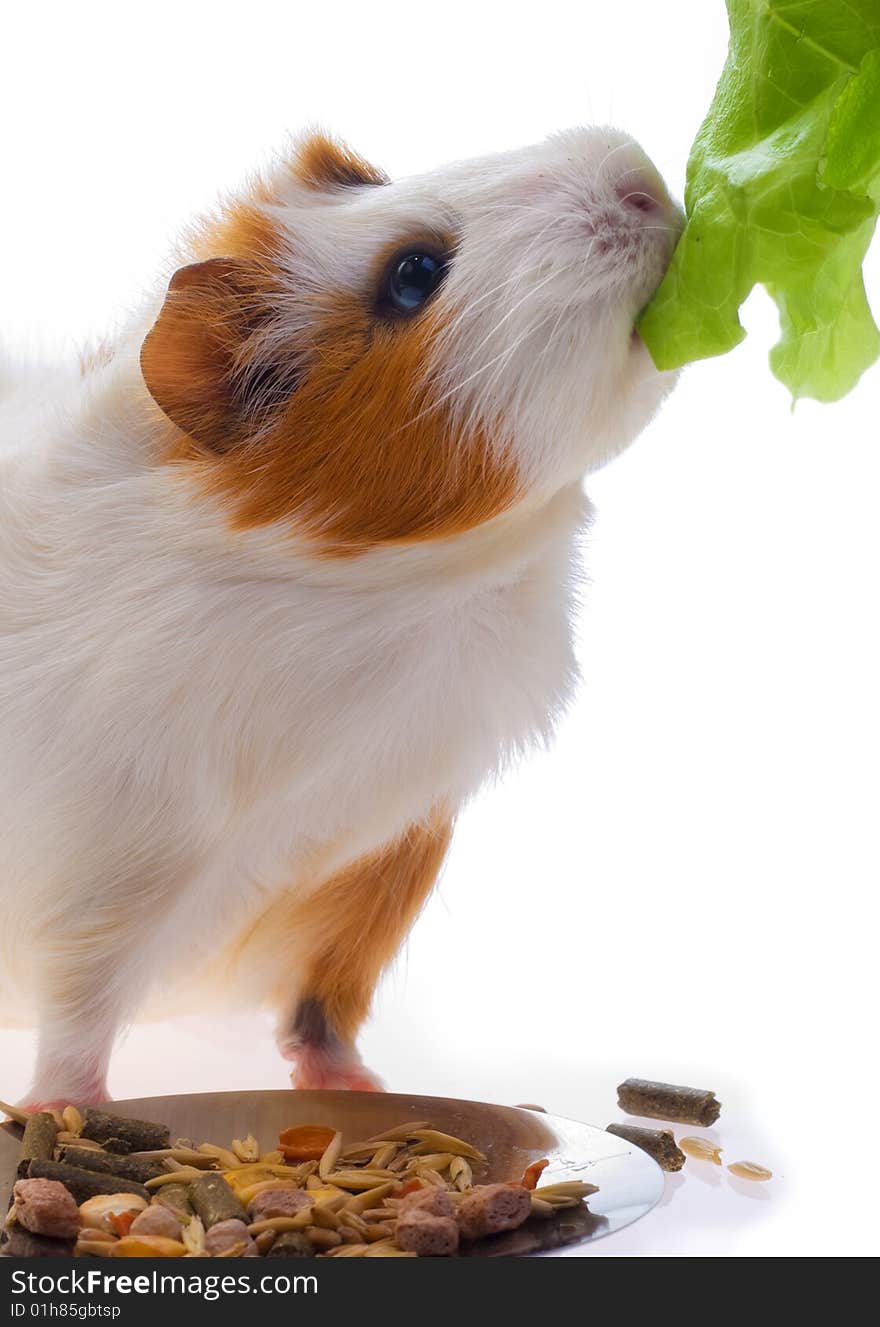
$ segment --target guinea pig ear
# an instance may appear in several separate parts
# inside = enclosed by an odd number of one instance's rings
[[[286,395],[295,384],[295,364],[291,361],[278,366],[265,362],[265,337],[260,338],[274,316],[272,306],[255,273],[238,259],[216,258],[183,267],[172,276],[162,310],[140,349],[140,365],[144,381],[155,402],[180,430],[214,451],[228,451],[254,429],[260,410],[277,403],[283,391]]]
[[[314,191],[334,193],[348,188],[366,186],[381,186],[389,183],[388,176],[349,148],[343,143],[321,132],[315,132],[299,143],[292,165],[293,172],[301,182]]]

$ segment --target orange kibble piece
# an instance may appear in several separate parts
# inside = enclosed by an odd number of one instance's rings
[[[298,1125],[279,1133],[279,1147],[286,1161],[301,1161],[320,1160],[336,1133],[334,1129],[315,1125]]]

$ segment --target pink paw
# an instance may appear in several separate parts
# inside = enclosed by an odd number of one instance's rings
[[[384,1090],[382,1082],[354,1057],[305,1046],[301,1046],[285,1056],[295,1062],[290,1077],[292,1086],[297,1089],[324,1090],[342,1090],[380,1092]]]
[[[29,1096],[17,1103],[19,1109],[32,1113],[40,1111],[62,1110],[69,1105],[74,1105],[81,1108],[87,1105],[98,1105],[112,1100],[108,1093],[106,1084],[99,1084],[88,1090],[78,1091],[74,1094],[57,1098],[45,1099],[38,1093],[33,1097]]]
[[[50,1111],[54,1109],[62,1110],[68,1105],[73,1103],[66,1099],[58,1099],[45,1101],[39,1100],[26,1099],[17,1103],[19,1109],[29,1113],[35,1113],[45,1111]]]

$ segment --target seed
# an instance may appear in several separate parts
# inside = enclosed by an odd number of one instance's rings
[[[183,1229],[181,1239],[190,1255],[200,1257],[206,1256],[205,1230],[202,1220],[197,1216],[193,1216]]]
[[[765,1181],[772,1178],[772,1171],[756,1163],[748,1161],[740,1161],[729,1165],[728,1170],[738,1177],[753,1181]]]
[[[354,1212],[358,1215],[378,1204],[380,1200],[384,1202],[395,1186],[395,1182],[390,1182],[379,1187],[364,1191],[345,1202],[342,1210],[346,1213]]]
[[[409,1138],[419,1136],[422,1131],[432,1128],[429,1122],[423,1121],[401,1125],[374,1136],[368,1142],[379,1143],[391,1141],[405,1141]]]
[[[184,1182],[201,1178],[205,1172],[191,1167],[184,1167],[147,1180],[145,1186],[151,1190],[156,1190],[167,1184]]]
[[[376,1153],[378,1147],[388,1146],[391,1144],[378,1144],[374,1141],[359,1141],[347,1146],[343,1151],[342,1156],[344,1160],[360,1160],[371,1159]],[[396,1147],[402,1144],[395,1144]]]
[[[64,1130],[78,1137],[81,1132],[84,1122],[83,1117],[76,1107],[72,1105],[67,1105],[62,1112],[62,1121]]]
[[[342,1189],[338,1189],[333,1186],[328,1186],[324,1189],[312,1191],[312,1195],[316,1206],[325,1206],[336,1212],[347,1206],[351,1198],[350,1194]]]
[[[439,1173],[448,1168],[453,1160],[453,1154],[447,1153],[435,1153],[423,1155],[412,1161],[407,1169],[418,1172],[421,1167]]]
[[[363,1168],[359,1170],[351,1170],[334,1172],[325,1177],[327,1183],[336,1185],[344,1188],[358,1190],[376,1189],[388,1181],[396,1179],[394,1174],[386,1170],[378,1171]]]
[[[391,1161],[393,1161],[399,1150],[401,1145],[395,1142],[391,1142],[380,1147],[371,1158],[370,1164],[371,1168],[381,1169],[386,1168]]]
[[[478,1161],[485,1161],[487,1157],[483,1153],[464,1141],[453,1136],[430,1129],[420,1129],[414,1132],[419,1141],[411,1150],[414,1155],[422,1155],[437,1152],[447,1152]]]
[[[231,1149],[240,1162],[246,1163],[258,1161],[260,1154],[258,1142],[251,1133],[244,1140],[238,1139],[233,1139]]]
[[[365,1256],[369,1246],[363,1243],[353,1243],[351,1244],[344,1244],[328,1251],[326,1256],[330,1257],[339,1258],[347,1257],[351,1258]]]
[[[336,1131],[320,1158],[318,1173],[321,1178],[326,1180],[334,1171],[340,1156],[342,1147],[342,1135],[341,1131]]]
[[[217,1168],[217,1159],[191,1149],[176,1147],[167,1149],[159,1149],[155,1151],[129,1154],[133,1158],[141,1160],[170,1160],[202,1170],[209,1170]]]
[[[21,1125],[26,1125],[30,1117],[33,1112],[23,1110],[18,1107],[0,1100],[0,1109],[13,1121]]]
[[[708,1139],[695,1136],[687,1136],[679,1139],[678,1145],[680,1149],[693,1158],[710,1161],[717,1165],[721,1166],[721,1147]]]
[[[324,1250],[336,1247],[343,1242],[341,1235],[336,1231],[308,1225],[304,1232],[310,1243],[316,1248]]]
[[[240,1159],[232,1150],[209,1143],[202,1143],[196,1150],[201,1153],[208,1156],[213,1157],[220,1161],[224,1169],[237,1169],[240,1165]]]
[[[473,1182],[473,1176],[472,1169],[467,1161],[459,1156],[455,1156],[449,1164],[449,1176],[460,1192],[470,1188]]]
[[[341,1222],[340,1218],[333,1209],[326,1204],[317,1204],[310,1209],[312,1219],[311,1224],[324,1228],[334,1230],[339,1229]]]
[[[293,1217],[278,1217],[270,1218],[248,1225],[248,1231],[251,1236],[256,1236],[270,1230],[279,1233],[290,1231],[300,1231],[311,1225],[313,1220],[312,1208],[306,1208]]]
[[[365,1224],[363,1232],[364,1239],[369,1243],[373,1243],[391,1237],[393,1232],[391,1225],[385,1222],[374,1222]]]
[[[533,1191],[539,1198],[545,1201],[564,1198],[573,1198],[579,1200],[592,1194],[598,1192],[598,1186],[582,1181],[566,1181],[538,1187]]]
[[[265,1256],[276,1239],[276,1232],[272,1231],[264,1231],[255,1237],[255,1242],[256,1246],[261,1256]]]
[[[409,1251],[404,1251],[398,1248],[393,1244],[383,1242],[370,1245],[363,1256],[368,1258],[373,1257],[416,1257],[416,1253]]]
[[[74,1248],[74,1256],[113,1256],[114,1247],[117,1240],[108,1241],[88,1240],[78,1239]]]

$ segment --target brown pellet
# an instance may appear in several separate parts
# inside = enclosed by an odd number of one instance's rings
[[[691,1124],[707,1127],[715,1123],[720,1114],[721,1104],[716,1100],[714,1091],[631,1078],[618,1085],[618,1106],[627,1114]]]
[[[684,1153],[676,1144],[672,1130],[655,1130],[642,1127],[622,1124],[611,1124],[606,1127],[606,1131],[634,1145],[644,1151],[654,1159],[665,1172],[676,1172],[682,1169],[686,1160]]]

